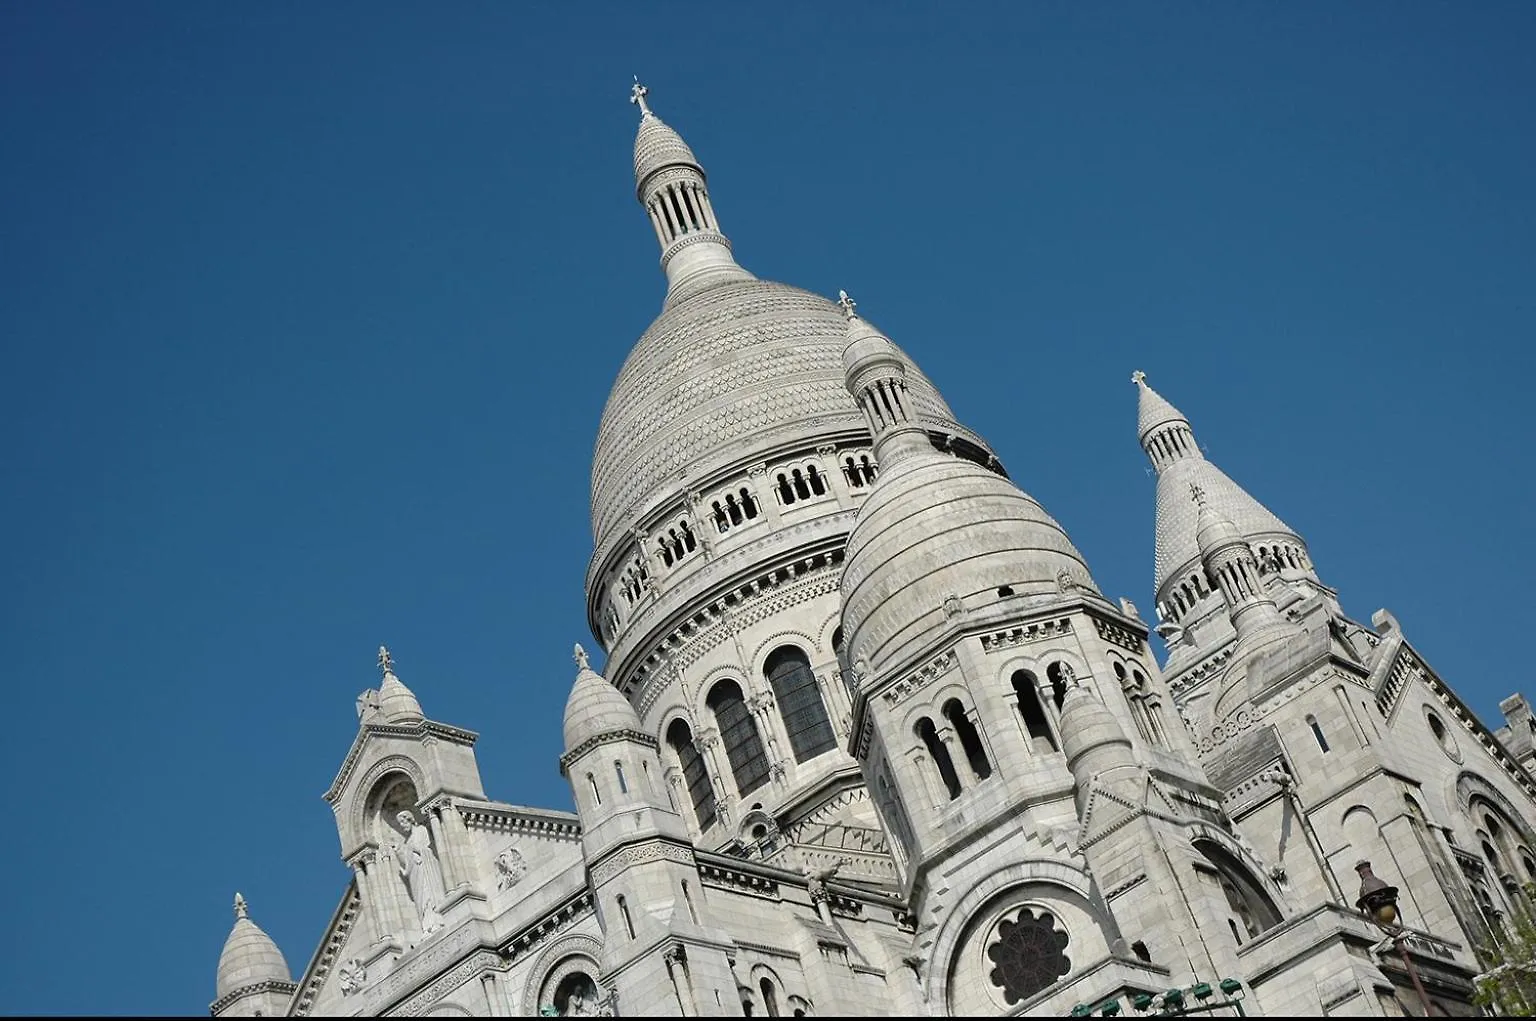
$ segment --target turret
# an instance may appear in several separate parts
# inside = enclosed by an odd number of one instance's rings
[[[705,172],[692,151],[679,134],[653,113],[648,101],[649,90],[636,80],[630,97],[642,113],[635,143],[634,162],[637,198],[647,212],[662,250],[661,264],[669,280],[668,303],[707,285],[726,280],[753,280],[753,276],[734,262],[729,239],[722,233],[708,191]]]
[[[248,908],[242,895],[237,892],[234,899],[235,922],[219,958],[216,982],[216,998],[209,1008],[215,1017],[279,1016],[284,1014],[295,988],[285,958],[273,940],[248,917]]]

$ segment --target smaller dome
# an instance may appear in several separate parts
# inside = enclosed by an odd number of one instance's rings
[[[677,132],[657,117],[652,114],[643,117],[638,130],[634,147],[634,166],[637,192],[643,189],[644,181],[655,173],[670,166],[687,166],[695,170],[702,176],[704,172],[692,150]]]
[[[852,384],[869,368],[876,365],[890,365],[897,376],[905,378],[905,366],[893,345],[886,337],[860,317],[854,316],[849,318],[848,341],[843,353],[844,377]]]
[[[1134,764],[1130,742],[1124,729],[1109,708],[1082,685],[1075,684],[1068,688],[1061,710],[1060,723],[1063,751],[1069,766],[1080,783],[1106,768],[1124,764]],[[1105,749],[1105,755],[1085,758],[1088,752]]]
[[[970,461],[926,449],[886,466],[862,507],[849,541],[841,584],[844,629],[850,663],[862,660],[875,672],[919,648],[935,628],[944,626],[953,604],[995,599],[998,587],[1009,586],[1021,597],[1060,597],[1063,579],[1080,588],[1097,594],[1086,563],[1061,527],[1038,503],[1007,480]]]
[[[235,899],[236,920],[220,955],[216,981],[216,996],[220,998],[232,992],[267,981],[290,983],[291,977],[286,960],[272,939],[247,917],[247,909],[243,897],[237,893]]]
[[[633,706],[612,684],[587,666],[585,653],[579,645],[575,647],[580,667],[566,705],[563,730],[566,751],[570,752],[591,739],[618,731],[643,731],[643,725]]]
[[[1196,541],[1202,556],[1236,542],[1244,542],[1244,536],[1237,526],[1212,503],[1205,501],[1203,491],[1194,487],[1194,498],[1198,505]]]
[[[379,710],[382,722],[394,724],[419,722],[425,718],[419,702],[409,688],[404,685],[392,670],[387,670],[379,691]]]

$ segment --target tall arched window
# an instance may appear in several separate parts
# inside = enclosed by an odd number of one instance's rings
[[[959,699],[952,698],[944,704],[942,711],[954,729],[973,773],[979,781],[990,777],[991,768],[979,735]]]
[[[711,782],[704,760],[698,751],[688,725],[683,719],[673,721],[667,732],[667,742],[678,757],[698,825],[701,832],[713,825],[716,819],[715,806]]]
[[[932,719],[925,717],[919,720],[916,730],[918,736],[923,742],[938,771],[951,800],[957,797],[961,790],[960,782],[948,750],[938,735]]]
[[[760,989],[763,997],[765,1014],[771,1017],[776,1017],[780,1015],[776,991],[771,980],[765,976],[760,980]]]
[[[1059,745],[1039,699],[1037,678],[1030,671],[1020,670],[1012,674],[1012,685],[1017,697],[1018,709],[1034,751],[1041,753],[1059,752]]]
[[[708,696],[707,704],[715,716],[721,739],[740,795],[744,797],[768,781],[768,765],[762,742],[743,699],[740,687],[733,681],[726,680],[717,683]]]
[[[808,658],[798,647],[784,646],[771,653],[765,663],[765,673],[774,693],[796,762],[803,762],[836,748],[836,739]]]
[[[1326,754],[1330,751],[1330,746],[1316,717],[1312,715],[1308,715],[1305,720],[1311,730],[1316,741],[1321,751]]]

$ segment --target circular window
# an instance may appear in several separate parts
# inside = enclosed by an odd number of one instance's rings
[[[1461,755],[1454,740],[1441,720],[1433,711],[1426,707],[1425,712],[1427,723],[1432,734],[1444,753],[1454,761],[1461,762]]]
[[[1000,921],[986,953],[991,965],[989,977],[993,984],[1001,989],[1008,1004],[1013,1005],[1048,987],[1070,971],[1070,961],[1064,952],[1069,942],[1067,934],[1059,928],[1053,915],[1043,910],[1038,913],[1024,907],[1015,916]]]

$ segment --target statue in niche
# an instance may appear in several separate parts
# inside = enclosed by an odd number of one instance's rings
[[[497,873],[497,890],[505,890],[515,886],[526,875],[528,868],[526,861],[520,852],[514,848],[509,847],[501,852],[494,860]]]
[[[439,911],[442,900],[444,886],[440,863],[432,847],[428,828],[417,821],[410,810],[401,810],[396,818],[406,837],[404,845],[394,845],[396,866],[407,887],[412,901],[420,917],[423,935],[429,935],[444,926],[444,920]]]

